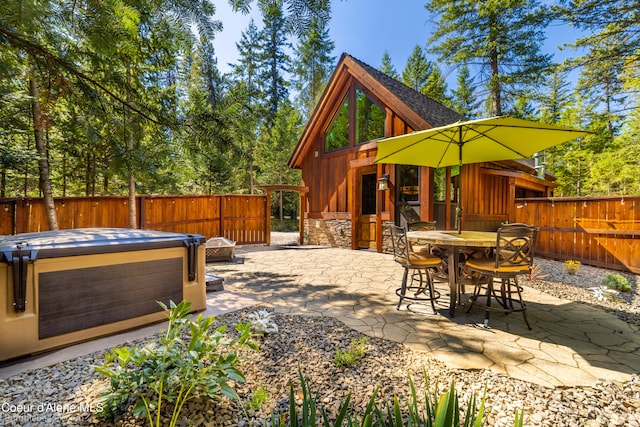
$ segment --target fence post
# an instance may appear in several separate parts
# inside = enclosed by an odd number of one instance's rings
[[[271,220],[270,222],[271,214],[271,190],[268,189],[266,190],[265,207],[266,216],[265,221],[265,240],[266,246],[270,246],[270,240]]]
[[[15,233],[18,234],[27,232],[31,231],[28,228],[29,220],[28,222],[29,215],[29,203],[27,199],[23,198],[15,201]]]
[[[225,196],[220,195],[220,199],[219,208],[220,228],[219,226],[220,231],[220,235],[221,237],[225,237],[224,223],[224,206]]]
[[[145,201],[145,197],[143,196],[136,196],[138,207],[139,213],[137,217],[138,217],[138,222],[139,220],[138,227],[140,229],[145,229],[146,219]]]

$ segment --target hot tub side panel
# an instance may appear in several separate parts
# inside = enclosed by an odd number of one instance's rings
[[[191,302],[193,311],[203,310],[206,306],[205,245],[198,245],[195,280],[189,280],[187,250],[182,247],[41,259],[29,264],[27,277],[26,308],[25,312],[15,312],[13,305],[12,268],[0,263],[0,361],[24,355],[31,354],[164,320],[165,315],[156,300],[168,304],[169,299],[178,302],[183,299]]]

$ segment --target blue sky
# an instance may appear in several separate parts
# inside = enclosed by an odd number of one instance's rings
[[[332,0],[332,18],[330,24],[330,36],[335,44],[334,55],[337,59],[344,51],[377,69],[380,65],[385,50],[389,52],[392,61],[397,71],[401,72],[416,44],[424,47],[435,25],[424,5],[426,0],[402,0],[398,1],[382,0]],[[216,17],[223,22],[224,30],[213,42],[221,71],[228,71],[227,64],[235,62],[237,58],[237,50],[235,44],[239,39],[242,31],[246,30],[250,17],[232,13],[226,0],[216,0]],[[550,27],[545,47],[546,51],[555,55],[557,60],[573,54],[571,48],[559,53],[557,46],[574,40],[577,32],[566,26],[555,25]],[[455,72],[444,64],[439,64],[451,87],[455,82]],[[261,27],[261,20],[258,13],[254,12],[256,24]],[[436,61],[436,57],[429,56],[429,60]]]

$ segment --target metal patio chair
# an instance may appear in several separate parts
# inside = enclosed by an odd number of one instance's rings
[[[396,289],[396,295],[400,298],[396,309],[399,309],[404,299],[411,301],[419,302],[429,301],[431,305],[433,312],[436,313],[434,301],[440,298],[440,293],[434,289],[432,275],[430,270],[434,269],[441,265],[441,260],[439,257],[422,252],[414,252],[406,236],[407,230],[402,227],[393,225],[389,227],[392,240],[395,261],[404,267],[404,273],[401,287]],[[411,277],[408,276],[410,271],[412,272]]]
[[[476,302],[482,295],[486,296],[486,305],[481,308],[485,310],[484,326],[488,327],[490,311],[499,311],[507,313],[518,311],[522,312],[524,320],[529,330],[532,330],[526,315],[526,305],[522,298],[522,287],[518,284],[517,276],[530,273],[533,263],[535,243],[538,228],[525,224],[504,224],[497,231],[497,244],[493,257],[485,257],[478,259],[470,258],[465,262],[464,269],[469,272],[475,273],[474,283],[475,287],[473,295],[470,300],[469,312]],[[501,283],[499,289],[494,286],[495,279],[500,279]],[[498,302],[499,306],[491,306],[492,298]]]

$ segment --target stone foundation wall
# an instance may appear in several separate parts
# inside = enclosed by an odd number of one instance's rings
[[[350,220],[342,219],[305,219],[305,231],[306,243],[313,245],[319,245],[335,247],[351,248],[352,225]]]
[[[304,228],[305,226],[305,242],[306,244],[336,247],[351,248],[352,225],[350,220],[342,219],[305,219]],[[382,250],[385,253],[393,253],[392,243],[388,225],[393,224],[393,221],[384,221],[382,228],[383,237]]]
[[[382,253],[393,253],[393,247],[390,232],[388,226],[391,225],[395,225],[393,221],[383,221],[382,226],[382,234],[383,238],[382,243]]]

